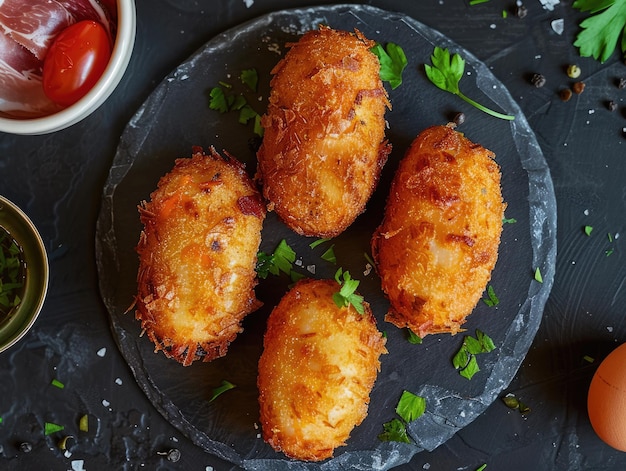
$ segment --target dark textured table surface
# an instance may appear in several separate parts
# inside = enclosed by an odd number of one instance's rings
[[[514,0],[492,0],[474,7],[464,0],[370,1],[366,4],[401,13],[439,31],[477,57],[510,92],[526,116],[550,168],[557,202],[557,254],[554,282],[536,337],[515,377],[502,393],[514,393],[532,409],[526,416],[509,409],[498,399],[471,423],[433,451],[423,451],[395,469],[475,470],[485,464],[487,470],[626,470],[626,454],[611,449],[594,434],[586,413],[587,388],[599,361],[626,339],[623,242],[626,176],[626,91],[616,85],[626,74],[626,67],[617,52],[604,63],[581,57],[573,43],[585,15],[572,8],[571,2],[526,0],[527,16],[516,17]],[[108,313],[101,299],[95,255],[96,223],[101,205],[102,192],[125,125],[166,75],[213,37],[241,23],[280,9],[326,4],[330,2],[262,0],[138,0],[136,46],[128,71],[116,91],[94,115],[65,131],[34,137],[0,134],[0,193],[20,206],[38,226],[49,254],[51,278],[47,300],[34,329],[17,345],[0,355],[0,468],[44,470],[217,470],[238,468],[203,451],[160,414],[137,384],[113,337]],[[579,64],[586,90],[564,103],[558,93],[573,83],[564,70],[570,64]],[[59,435],[43,435],[44,422],[63,423],[70,438],[65,453],[58,448]],[[76,424],[84,413],[90,417],[90,432],[81,435]],[[531,85],[530,76],[540,72],[547,80],[541,89]],[[180,461],[172,462],[165,455],[170,448],[181,451]],[[19,449],[23,441],[33,445],[29,454]],[[66,384],[62,390],[49,384],[55,378]],[[583,226],[593,226],[592,236],[585,235]],[[617,110],[609,110],[608,101],[617,103]]]

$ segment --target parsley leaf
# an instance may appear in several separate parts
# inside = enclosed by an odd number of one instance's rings
[[[426,406],[426,402],[425,398],[416,395],[408,391],[404,390],[396,408],[396,413],[407,423],[417,419],[425,413]]]
[[[259,252],[257,255],[256,271],[259,278],[265,279],[270,274],[277,275],[281,272],[293,277],[292,265],[296,258],[296,253],[287,243],[283,238],[271,255],[264,252]]]
[[[343,272],[341,267],[335,272],[335,280],[340,286],[340,291],[333,294],[333,300],[338,307],[349,307],[351,304],[359,314],[364,314],[365,310],[363,304],[364,298],[356,293],[356,290],[360,282],[359,280],[352,279],[348,271]]]
[[[388,82],[393,89],[397,88],[402,82],[402,73],[408,63],[406,56],[403,50],[399,45],[392,43],[388,43],[385,49],[384,47],[378,43],[370,50],[379,58],[380,68],[379,74],[381,80]]]
[[[256,69],[252,68],[253,69],[246,69],[241,72],[240,77],[241,81],[251,89],[249,90],[256,92],[257,90],[258,79],[258,75]]]
[[[407,328],[407,339],[409,343],[414,344],[422,344],[422,338],[416,334],[410,329]]]
[[[430,81],[442,90],[450,92],[480,110],[494,117],[506,120],[514,120],[514,116],[503,114],[492,110],[480,104],[466,96],[459,90],[459,83],[463,75],[465,67],[465,60],[457,53],[451,56],[448,50],[436,46],[431,57],[432,66],[425,63],[425,68],[426,74]]]
[[[453,357],[452,362],[453,366],[458,370],[460,375],[470,380],[480,369],[475,356],[482,353],[487,353],[495,349],[495,345],[490,337],[481,331],[477,329],[475,338],[469,335],[464,337],[463,344]]]
[[[538,266],[535,270],[534,274],[534,278],[537,282],[542,283],[543,283],[543,278],[539,267]]]
[[[582,30],[578,33],[574,46],[578,47],[582,57],[591,57],[604,63],[612,54],[621,38],[621,51],[626,54],[626,36],[624,32],[626,21],[626,0],[574,0],[573,7],[583,12],[590,12],[591,15],[580,23]]]
[[[405,425],[399,418],[395,418],[390,421],[383,424],[384,432],[378,435],[379,440],[384,441],[393,441],[405,443],[412,443],[408,437]]]

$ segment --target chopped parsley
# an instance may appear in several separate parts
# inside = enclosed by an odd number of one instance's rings
[[[502,221],[503,224],[512,224],[517,223],[517,220],[514,218],[508,218],[504,217]]]
[[[44,433],[46,436],[64,430],[64,426],[49,422],[45,422],[44,425]]]
[[[487,289],[487,294],[488,298],[483,298],[483,301],[487,306],[492,307],[497,306],[499,303],[499,299],[495,293],[495,291],[492,285],[489,285]]]
[[[379,59],[380,67],[379,75],[381,80],[389,83],[393,90],[402,84],[402,74],[408,63],[406,56],[403,50],[399,45],[392,43],[388,43],[385,49],[381,44],[377,43],[371,50]]]
[[[224,380],[223,379],[220,386],[213,389],[212,395],[210,399],[209,398],[209,402],[212,402],[223,393],[236,387],[237,386],[228,381]]]
[[[534,278],[537,282],[542,283],[543,283],[543,278],[539,267],[538,266],[535,270],[534,274]]]
[[[591,16],[583,20],[580,24],[582,30],[578,33],[574,46],[579,48],[580,56],[585,57],[591,57],[604,63],[612,54],[619,43],[622,53],[626,54],[626,35],[624,31],[626,23],[626,0],[574,0],[573,7],[583,12],[589,12]]]
[[[345,271],[345,273],[341,267],[335,272],[335,280],[340,286],[340,290],[333,294],[333,300],[338,307],[346,307],[353,306],[359,314],[364,314],[365,310],[363,303],[364,298],[356,293],[356,290],[360,282],[360,281],[351,278],[349,271]]]
[[[492,110],[484,106],[464,95],[459,88],[459,83],[463,75],[465,67],[465,60],[457,53],[451,56],[449,50],[435,46],[431,59],[432,65],[425,64],[426,75],[432,83],[442,90],[447,91],[457,96],[469,104],[486,113],[494,117],[506,120],[514,120],[514,116],[503,114]]]
[[[459,370],[459,374],[469,380],[480,371],[476,357],[478,354],[491,352],[495,349],[495,345],[490,337],[477,329],[475,338],[470,335],[466,335],[460,348],[453,357],[452,362],[455,369]]]
[[[378,435],[379,440],[384,441],[393,441],[405,443],[411,443],[406,430],[406,424],[421,417],[424,413],[426,409],[426,402],[425,398],[416,395],[408,391],[404,390],[400,398],[396,407],[396,412],[400,418],[395,418],[383,424],[383,433]]]
[[[593,227],[588,225],[585,225],[583,229],[585,234],[590,237],[593,230]]]
[[[263,279],[267,278],[269,274],[277,275],[281,272],[291,276],[292,268],[294,262],[296,258],[296,253],[287,243],[285,239],[282,239],[272,254],[268,254],[264,252],[259,252],[257,255],[256,271],[258,276]]]
[[[335,264],[337,261],[336,256],[334,250],[334,245],[333,243],[321,256],[321,258],[326,261]]]
[[[218,86],[211,89],[209,93],[209,108],[224,113],[235,111],[239,112],[238,122],[245,125],[251,120],[254,122],[254,133],[262,138],[263,134],[263,129],[260,122],[261,116],[251,107],[243,93],[236,93],[231,85],[225,82],[220,81]],[[258,75],[255,69],[246,69],[241,72],[240,77],[242,83],[252,92],[256,93],[258,84]]]
[[[410,329],[407,328],[407,339],[409,343],[414,344],[421,344],[422,342],[422,338],[416,334]]]

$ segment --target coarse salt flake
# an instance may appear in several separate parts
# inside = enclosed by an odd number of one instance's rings
[[[72,471],[83,471],[85,470],[84,465],[84,460],[72,460],[71,465],[71,467]]]
[[[106,347],[103,347],[97,351],[97,355],[100,357],[104,357],[106,354]]]

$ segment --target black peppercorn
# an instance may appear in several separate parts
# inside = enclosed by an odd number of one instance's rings
[[[24,452],[25,453],[29,453],[32,451],[33,447],[31,443],[27,442],[21,442],[19,446],[20,451]]]
[[[608,110],[612,112],[616,110],[617,108],[617,104],[612,100],[610,100],[607,102],[607,106]]]
[[[173,448],[168,451],[166,456],[168,461],[173,462],[178,462],[181,457],[181,453],[179,449]]]
[[[531,77],[531,83],[537,88],[543,87],[546,83],[546,79],[542,74],[536,73]]]
[[[515,13],[517,17],[521,19],[522,18],[526,17],[527,13],[527,9],[524,5],[520,4],[519,3],[516,7]]]
[[[620,78],[618,81],[617,86],[619,89],[623,89],[626,88],[626,78]]]
[[[584,82],[575,82],[572,86],[573,93],[580,94],[584,91],[585,88],[585,86]]]
[[[463,112],[459,112],[455,114],[453,121],[457,126],[463,124],[465,121],[466,117],[464,113]]]

